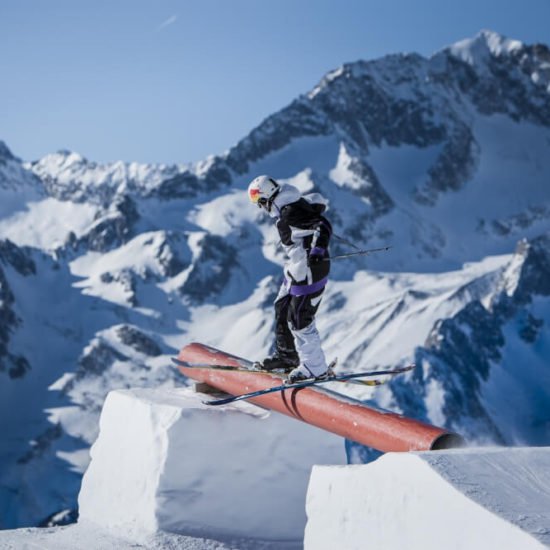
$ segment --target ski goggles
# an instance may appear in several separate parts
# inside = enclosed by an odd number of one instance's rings
[[[250,189],[249,192],[249,198],[252,203],[257,204],[259,203],[260,199],[260,193],[259,189]]]
[[[265,197],[261,197],[261,195],[260,190],[256,189],[253,189],[249,190],[249,198],[251,202],[258,205],[258,207],[262,208],[267,209],[268,201]]]

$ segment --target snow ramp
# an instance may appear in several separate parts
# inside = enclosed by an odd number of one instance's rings
[[[345,467],[314,466],[309,484],[306,507],[308,518],[305,535],[305,550],[339,549],[478,550],[532,550],[550,547],[550,447],[538,448],[485,448],[406,453],[388,453],[371,464]]]
[[[211,538],[244,547],[243,541],[247,541],[248,547],[287,549],[301,548],[306,521],[305,500],[311,469],[314,464],[346,464],[344,440],[323,430],[312,430],[306,425],[247,403],[240,403],[214,408],[202,404],[201,396],[186,388],[165,389],[157,388],[110,391],[102,410],[99,435],[91,450],[91,462],[84,476],[79,497],[79,522],[92,523],[126,538],[142,541],[153,535],[164,532]]]

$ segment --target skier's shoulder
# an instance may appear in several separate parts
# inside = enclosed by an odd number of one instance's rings
[[[288,184],[281,184],[279,191],[276,196],[275,202],[279,209],[281,209],[300,200],[302,196],[299,190],[295,186]]]
[[[281,212],[281,216],[286,221],[292,225],[296,225],[300,222],[309,222],[323,218],[323,214],[326,210],[326,205],[318,202],[311,202],[305,197],[300,197],[297,201],[290,203],[283,208]]]

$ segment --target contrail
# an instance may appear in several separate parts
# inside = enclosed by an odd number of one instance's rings
[[[156,33],[162,30],[172,24],[175,23],[178,17],[177,15],[172,15],[158,26],[156,29]]]

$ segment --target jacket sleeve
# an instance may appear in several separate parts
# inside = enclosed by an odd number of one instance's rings
[[[277,227],[283,246],[288,257],[288,261],[285,264],[285,275],[295,282],[301,282],[307,279],[311,279],[311,273],[307,264],[307,253],[303,245],[303,239],[297,235],[284,217],[281,217],[277,222]]]
[[[330,223],[325,217],[321,217],[319,221],[315,222],[313,226],[315,232],[312,241],[312,247],[319,247],[327,250],[332,233],[332,228]]]

